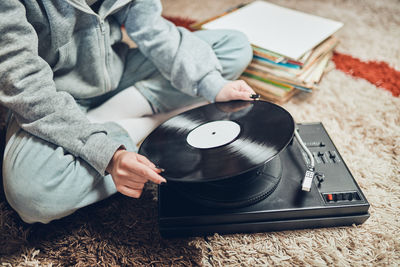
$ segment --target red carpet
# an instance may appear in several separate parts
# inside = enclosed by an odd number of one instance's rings
[[[382,62],[370,61],[364,62],[360,60],[349,55],[344,54],[335,52],[332,59],[335,64],[336,68],[341,71],[356,78],[364,79],[378,87],[382,88],[391,92],[393,96],[399,97],[400,93],[400,72],[389,66],[386,62]],[[191,30],[190,25],[196,22],[196,21],[189,18],[173,17],[164,17],[169,20],[178,26],[181,26]]]
[[[391,92],[394,96],[398,97],[400,94],[400,72],[389,66],[386,62],[382,62],[370,61],[364,62],[360,60],[349,55],[339,53],[335,52],[332,59],[335,64],[336,69],[340,70],[354,77],[364,79],[375,85],[375,86],[383,88]]]
[[[196,22],[196,21],[189,18],[179,17],[164,16],[164,18],[174,23],[175,25],[183,27],[191,31],[193,31],[193,29],[191,29],[190,25]]]

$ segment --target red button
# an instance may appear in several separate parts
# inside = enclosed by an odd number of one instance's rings
[[[328,201],[332,201],[333,199],[333,195],[332,194],[328,194],[327,197]]]

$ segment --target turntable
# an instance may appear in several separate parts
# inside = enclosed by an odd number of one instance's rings
[[[362,224],[369,216],[369,204],[335,146],[321,123],[295,123],[292,117],[286,110],[272,103],[261,101],[233,101],[225,103],[216,103],[203,106],[180,114],[163,123],[144,140],[139,151],[157,165],[165,169],[162,175],[167,179],[167,183],[158,187],[159,229],[163,237],[182,236],[196,236],[215,233],[233,233],[256,232]]]

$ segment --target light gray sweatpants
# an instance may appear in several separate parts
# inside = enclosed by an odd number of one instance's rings
[[[12,115],[7,128],[6,143],[3,165],[3,179],[5,194],[9,203],[18,213],[23,220],[28,223],[40,222],[45,223],[67,216],[78,209],[96,202],[108,197],[117,191],[110,175],[102,176],[83,160],[75,157],[60,147],[36,137],[21,129]],[[175,113],[164,116],[157,114],[154,120],[149,117],[142,117],[147,114],[147,110],[157,113],[165,113],[186,106],[205,101],[201,98],[186,95],[173,88],[170,84],[142,54],[136,49],[132,49],[128,55],[127,62],[128,74],[122,78],[118,89],[111,93],[103,96],[78,102],[88,114],[90,120],[103,122],[108,128],[108,136],[120,142],[126,144],[127,150],[137,152],[136,143],[148,134],[159,123]],[[236,31],[201,31],[194,33],[211,45],[223,68],[223,76],[227,79],[233,80],[237,78],[249,63],[252,57],[252,52],[246,37]],[[118,94],[123,94],[125,89],[133,86],[149,101],[140,101],[140,97],[127,101],[124,96],[125,103],[131,103],[133,112],[127,111],[124,118],[102,116],[102,104],[107,108],[115,106],[116,114],[124,114],[127,107],[118,103]],[[140,129],[142,121],[146,127],[139,134],[135,131],[130,132],[130,128],[135,129]],[[92,110],[88,107],[101,104],[98,108]],[[140,108],[134,107],[139,104],[144,106]]]

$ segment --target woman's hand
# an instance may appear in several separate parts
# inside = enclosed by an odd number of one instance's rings
[[[224,102],[234,100],[252,100],[251,95],[256,94],[255,92],[245,81],[241,80],[235,80],[237,81],[232,81],[227,83],[221,90],[217,95],[215,99],[216,102]]]
[[[151,181],[159,185],[167,180],[158,174],[162,171],[156,168],[156,166],[145,157],[139,154],[122,150],[117,150],[114,155],[107,168],[106,171],[111,174],[113,180],[116,186],[117,191],[127,196],[135,198],[139,198],[142,193],[145,183]]]

